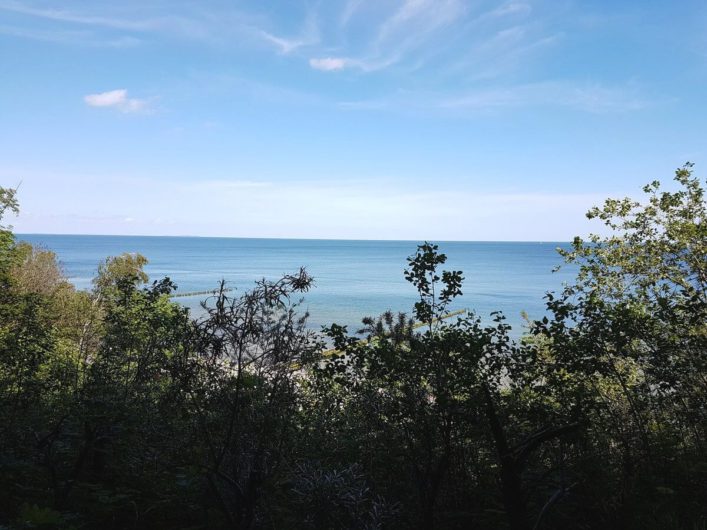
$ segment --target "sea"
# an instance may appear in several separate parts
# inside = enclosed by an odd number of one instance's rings
[[[18,234],[17,238],[55,252],[69,281],[78,289],[90,289],[99,264],[108,257],[128,253],[140,253],[150,260],[145,270],[153,281],[168,276],[178,287],[177,294],[215,290],[222,278],[233,291],[230,295],[237,296],[250,288],[260,279],[275,280],[304,266],[315,281],[314,288],[304,295],[299,310],[309,313],[308,327],[316,329],[336,323],[354,332],[361,328],[361,319],[367,316],[377,316],[388,310],[411,313],[418,296],[416,290],[404,277],[407,260],[421,242],[411,241],[321,240],[193,237]],[[573,281],[576,271],[572,266],[564,266],[554,273],[554,268],[564,262],[556,249],[570,247],[567,242],[448,242],[434,242],[448,259],[441,269],[463,271],[463,295],[455,300],[448,310],[468,309],[490,323],[494,311],[501,311],[513,327],[513,336],[521,335],[526,324],[524,313],[534,320],[546,315],[544,294],[562,289],[563,283]],[[203,315],[202,302],[211,303],[207,294],[174,298],[177,302],[188,307],[195,317]]]

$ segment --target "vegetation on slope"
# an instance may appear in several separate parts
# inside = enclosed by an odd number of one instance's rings
[[[580,266],[576,283],[546,297],[550,317],[531,323],[528,333],[517,343],[500,313],[489,326],[471,312],[456,319],[444,319],[449,303],[462,292],[462,272],[439,270],[447,258],[427,242],[409,258],[405,276],[421,295],[410,316],[389,314],[364,320],[367,341],[356,340],[335,323],[325,331],[336,350],[323,355],[325,341],[306,327],[307,315],[298,313],[298,298],[313,285],[305,269],[274,282],[261,281],[241,296],[232,296],[223,285],[205,302],[206,314],[197,320],[171,299],[176,288],[168,278],[148,283],[143,256],[126,254],[101,263],[91,292],[76,291],[65,279],[52,252],[16,242],[10,228],[0,225],[0,507],[1,528],[394,528],[704,528],[707,520],[707,235],[704,188],[688,164],[676,172],[677,192],[663,192],[656,181],[645,188],[646,201],[611,200],[587,214],[605,223],[612,235],[576,241],[563,258]],[[19,209],[14,192],[0,188],[0,215]]]

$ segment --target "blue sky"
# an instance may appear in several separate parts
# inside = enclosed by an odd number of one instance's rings
[[[607,196],[637,195],[642,184],[657,178],[668,182],[675,168],[691,159],[701,175],[707,166],[707,4],[703,1],[606,1],[536,0],[503,2],[460,0],[182,1],[178,0],[68,1],[0,0],[0,186],[20,185],[21,216],[13,220],[16,232],[445,240],[564,240],[591,230],[582,213]]]

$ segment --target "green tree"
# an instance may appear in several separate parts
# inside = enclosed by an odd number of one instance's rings
[[[277,281],[259,280],[254,288],[237,297],[229,297],[223,282],[212,304],[203,303],[206,314],[197,324],[191,369],[192,383],[188,401],[198,438],[204,447],[200,468],[227,526],[234,528],[253,528],[264,516],[261,506],[273,503],[273,494],[291,462],[291,443],[297,427],[301,367],[309,362],[323,346],[306,326],[307,315],[297,316],[297,294],[308,291],[313,281],[303,268],[297,274],[287,275]]]
[[[587,413],[594,431],[595,457],[614,464],[620,472],[613,478],[616,487],[606,487],[614,510],[600,509],[608,523],[628,527],[646,525],[657,527],[675,523],[667,518],[680,514],[680,524],[691,524],[705,514],[697,500],[706,493],[696,472],[705,464],[705,428],[707,424],[707,299],[705,295],[705,269],[707,262],[707,227],[704,189],[689,163],[675,172],[676,191],[662,191],[657,180],[644,188],[645,201],[610,199],[589,211],[588,218],[601,220],[611,233],[605,237],[593,235],[586,241],[576,237],[572,249],[562,253],[568,262],[579,266],[577,281],[557,297],[549,296],[548,305],[555,317],[548,322],[538,322],[536,332],[545,337],[549,357],[559,371],[582,379],[582,407]],[[599,449],[604,444],[616,450]]]
[[[362,449],[361,462],[385,496],[401,500],[401,491],[414,502],[403,501],[406,524],[421,528],[446,527],[463,514],[470,521],[493,506],[495,501],[488,493],[475,496],[457,485],[484,481],[500,483],[500,497],[511,528],[518,529],[528,528],[530,523],[523,480],[531,458],[545,444],[577,430],[578,422],[561,422],[557,416],[546,416],[520,424],[515,416],[527,408],[524,387],[536,383],[542,374],[528,368],[535,362],[537,349],[531,344],[517,345],[509,337],[510,328],[501,314],[494,314],[491,325],[484,325],[478,317],[472,315],[450,322],[443,319],[449,303],[461,293],[462,275],[460,271],[438,271],[438,266],[445,263],[446,257],[436,246],[425,242],[409,260],[405,276],[418,290],[420,298],[413,311],[424,326],[415,332],[404,316],[385,315],[379,322],[368,318],[369,339],[359,341],[347,336],[345,328],[334,326],[329,329],[337,350],[314,371],[322,401],[332,400],[337,404],[331,409],[321,402],[321,408],[339,416],[342,405],[347,412],[344,420],[329,419]],[[477,469],[469,469],[465,463],[476,460]],[[395,480],[391,481],[390,469],[396,469]]]

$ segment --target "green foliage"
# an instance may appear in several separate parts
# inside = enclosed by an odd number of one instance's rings
[[[29,505],[25,503],[20,508],[16,523],[21,528],[55,528],[62,525],[63,519],[60,513],[50,508],[44,507],[40,507],[35,504]]]
[[[0,490],[0,525],[4,528],[512,528],[704,528],[707,475],[707,312],[705,294],[706,237],[704,188],[688,164],[676,172],[677,191],[665,192],[656,181],[645,188],[645,201],[611,200],[588,214],[606,225],[610,236],[576,240],[564,258],[580,268],[576,282],[557,294],[547,294],[548,317],[531,324],[531,333],[516,342],[502,314],[443,318],[462,290],[462,271],[441,271],[446,259],[435,244],[423,243],[409,259],[404,275],[420,296],[410,316],[390,312],[363,321],[363,341],[335,323],[326,329],[327,343],[309,328],[297,298],[314,284],[304,269],[275,281],[259,280],[251,290],[234,297],[223,282],[197,319],[169,299],[176,287],[168,278],[149,283],[143,255],[127,253],[100,263],[92,292],[77,292],[64,277],[53,253],[16,241],[8,228],[0,228]],[[14,190],[0,189],[0,215],[18,211]]]
[[[148,275],[143,270],[148,261],[146,258],[138,253],[133,254],[125,253],[120,256],[108,258],[98,266],[98,273],[93,281],[96,291],[102,294],[112,289],[117,289],[126,288],[130,285],[136,286],[148,282]]]
[[[426,323],[431,327],[434,319],[442,316],[451,300],[462,294],[461,287],[463,279],[461,271],[443,271],[441,278],[437,272],[437,266],[446,263],[446,255],[438,253],[438,246],[426,242],[419,246],[416,254],[408,258],[409,268],[405,270],[405,278],[415,286],[421,300],[415,304],[414,313],[419,322]],[[439,285],[440,279],[442,283],[441,290]]]
[[[19,204],[16,195],[16,189],[0,187],[0,222],[8,211],[18,215],[19,212]],[[9,227],[0,225],[0,230],[9,230]]]
[[[0,292],[9,288],[8,269],[11,264],[12,247],[14,243],[14,237],[11,231],[11,227],[0,224]],[[19,212],[19,205],[16,196],[16,190],[0,187],[0,223],[8,211],[18,215]]]
[[[69,286],[58,263],[54,252],[36,247],[24,242],[20,242],[12,249],[15,255],[10,273],[14,280],[16,289],[23,293],[33,293],[45,295],[51,297],[58,288]]]
[[[707,289],[707,235],[705,192],[698,178],[694,177],[691,163],[675,171],[675,181],[680,187],[676,192],[660,191],[660,183],[655,181],[643,188],[647,197],[644,203],[625,198],[620,200],[608,199],[602,208],[594,207],[587,214],[588,218],[601,220],[611,232],[610,236],[603,238],[597,235],[590,235],[588,243],[577,237],[570,252],[562,252],[567,261],[580,264],[577,290],[588,291],[595,288],[597,295],[612,300],[632,296],[647,301],[672,300],[674,296],[696,297],[704,303]]]
[[[607,200],[602,208],[593,208],[587,216],[602,221],[611,232],[607,237],[591,236],[587,243],[577,238],[571,251],[564,254],[568,262],[579,264],[578,280],[558,297],[548,297],[548,308],[555,314],[552,320],[536,324],[536,333],[544,337],[548,357],[560,372],[581,378],[575,401],[595,430],[595,443],[608,444],[595,447],[597,457],[621,470],[614,492],[613,524],[668,525],[668,515],[682,509],[689,519],[701,513],[698,498],[707,494],[706,488],[694,486],[696,475],[681,467],[685,462],[704,463],[707,420],[707,299],[705,295],[705,265],[707,261],[707,232],[704,188],[688,164],[676,171],[677,192],[662,192],[657,181],[645,187],[646,201]],[[664,486],[679,493],[673,497],[657,496]]]

